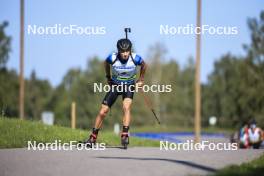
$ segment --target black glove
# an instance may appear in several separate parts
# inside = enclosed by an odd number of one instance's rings
[[[106,76],[107,80],[107,83],[110,85],[112,85],[112,81],[111,76]]]

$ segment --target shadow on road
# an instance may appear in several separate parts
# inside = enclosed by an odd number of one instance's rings
[[[216,172],[217,170],[211,167],[206,166],[202,165],[187,161],[177,160],[170,159],[158,158],[146,158],[130,157],[97,157],[95,158],[108,159],[121,159],[138,160],[149,160],[164,161],[174,163],[185,165],[190,167],[194,167],[194,168],[210,172]]]
[[[125,147],[121,146],[106,146],[106,148],[110,148],[123,149]]]

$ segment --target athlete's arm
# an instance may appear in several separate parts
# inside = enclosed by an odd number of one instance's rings
[[[112,84],[111,77],[110,68],[110,64],[106,61],[105,60],[104,65],[105,71],[108,84],[111,85]]]
[[[106,76],[106,78],[111,78],[110,69],[110,64],[106,61],[105,60],[104,65]]]
[[[141,66],[140,70],[140,74],[139,81],[143,82],[144,81],[144,77],[147,67],[147,65],[143,60]]]

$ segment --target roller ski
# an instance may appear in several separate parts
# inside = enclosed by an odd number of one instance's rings
[[[91,134],[87,140],[83,141],[79,141],[79,145],[85,145],[86,147],[93,148],[91,147],[95,146],[98,133],[99,130],[94,128],[93,129],[93,130]]]
[[[129,136],[127,132],[123,132],[121,135],[121,144],[123,148],[123,149],[127,149],[129,142]]]

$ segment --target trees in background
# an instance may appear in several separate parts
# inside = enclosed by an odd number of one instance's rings
[[[239,57],[229,54],[222,56],[216,63],[215,61],[214,71],[210,74],[209,79],[207,84],[203,86],[204,90],[203,99],[203,113],[206,117],[213,116],[219,117],[220,125],[230,127],[236,126],[248,121],[253,118],[263,127],[264,127],[264,85],[264,12],[261,12],[259,20],[255,19],[249,19],[248,24],[251,34],[251,44],[243,46],[247,53],[245,57]]]
[[[1,83],[0,90],[0,105],[1,115],[14,116],[18,114],[18,112],[17,107],[13,106],[18,104],[18,99],[15,98],[18,97],[18,77],[15,71],[14,70],[10,70],[10,71],[6,69],[6,64],[9,58],[9,54],[11,50],[11,37],[9,36],[5,33],[5,29],[8,25],[8,23],[7,22],[3,22],[0,26],[0,85]]]
[[[9,58],[9,54],[11,51],[11,37],[6,35],[5,29],[8,25],[8,22],[3,22],[0,26],[0,86],[0,110],[1,116],[18,117],[18,113],[19,81],[18,83],[19,78],[17,72],[13,70],[9,70],[6,68],[6,64]],[[33,71],[30,78],[25,80],[26,85],[25,102],[25,109],[26,115],[28,119],[32,119],[39,120],[42,111],[48,106],[51,96],[52,92],[52,88],[50,84],[47,80],[41,80],[36,77],[35,71]]]
[[[218,119],[218,125],[222,127],[232,127],[237,126],[246,121],[255,118],[260,125],[264,127],[264,51],[264,12],[262,12],[259,20],[255,19],[250,19],[248,23],[251,34],[251,44],[243,46],[246,52],[245,56],[235,56],[229,53],[222,56],[215,62],[213,71],[208,77],[208,82],[202,85],[202,122],[203,126],[207,126],[209,116],[216,116]],[[94,57],[89,59],[85,69],[73,68],[68,71],[60,84],[56,88],[52,87],[48,81],[39,79],[34,71],[26,81],[25,104],[25,112],[28,119],[40,120],[41,111],[53,111],[55,114],[55,123],[65,126],[70,126],[70,110],[71,102],[75,101],[77,105],[77,127],[82,128],[90,128],[94,122],[96,116],[105,93],[94,93],[93,88],[93,83],[102,83],[106,84],[102,58]],[[151,47],[146,61],[149,65],[146,75],[145,84],[172,84],[172,92],[168,93],[146,93],[152,102],[158,115],[159,114],[163,122],[168,125],[193,126],[194,106],[194,82],[195,64],[193,59],[189,58],[185,66],[180,67],[175,58],[171,59],[166,58],[164,45],[158,44]],[[1,115],[12,117],[18,116],[18,76],[16,72],[12,70],[8,70],[5,66],[8,60],[8,54],[10,51],[10,44],[11,38],[5,34],[4,30],[8,23],[3,23],[0,27],[0,101]],[[135,93],[132,110],[133,125],[153,125],[156,123],[151,112],[146,106],[142,97],[139,93]],[[122,111],[121,96],[112,108],[105,120],[104,127],[111,126],[115,123],[122,121]]]
[[[4,68],[9,58],[9,53],[11,50],[11,37],[6,35],[5,31],[4,31],[7,26],[8,26],[8,22],[4,21],[1,25],[0,23],[0,67],[1,69]]]

